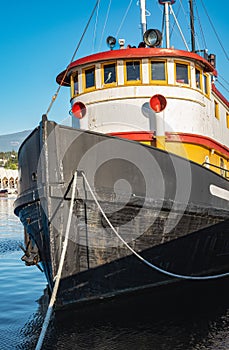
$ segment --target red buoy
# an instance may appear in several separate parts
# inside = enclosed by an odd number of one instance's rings
[[[82,119],[86,114],[86,105],[85,107],[84,103],[80,102],[75,102],[77,103],[74,103],[72,107],[72,111],[71,111],[74,116],[79,119]]]
[[[163,95],[157,94],[153,96],[152,96],[149,103],[150,103],[150,107],[157,113],[158,113],[164,110],[167,104],[167,100],[166,99]]]

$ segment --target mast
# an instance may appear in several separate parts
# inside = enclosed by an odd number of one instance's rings
[[[171,6],[172,5],[175,3],[175,0],[158,0],[159,4],[164,5],[165,22],[165,26],[166,30],[165,29],[166,43],[166,48],[170,48],[170,23],[169,12],[169,8],[172,9]]]
[[[195,52],[195,36],[194,19],[193,2],[193,0],[189,0],[190,14],[190,19],[191,35],[191,46],[192,44],[191,51],[194,52]]]
[[[164,4],[165,14],[165,20],[166,36],[166,48],[170,48],[170,28],[169,11],[169,2],[166,1]]]
[[[143,36],[146,31],[146,1],[144,0],[140,0],[140,8],[141,22],[142,38]]]

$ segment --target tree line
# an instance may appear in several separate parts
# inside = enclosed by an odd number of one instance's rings
[[[0,166],[6,168],[6,169],[17,170],[18,168],[18,153],[15,151],[9,151],[7,152],[0,152]]]

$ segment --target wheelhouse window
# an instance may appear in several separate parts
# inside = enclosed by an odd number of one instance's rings
[[[176,82],[178,83],[185,84],[189,84],[189,68],[188,64],[178,63],[176,63],[176,67],[175,74],[176,72],[175,78],[176,76]]]
[[[91,89],[95,87],[95,67],[90,67],[92,68],[88,68],[84,70],[85,80],[85,89]]]
[[[220,118],[219,111],[219,103],[216,101],[214,101],[214,106],[215,118],[218,119]]]
[[[165,62],[161,61],[151,61],[151,74],[150,78],[152,82],[158,82],[165,83],[166,81],[166,71]]]
[[[205,73],[203,76],[203,91],[205,95],[209,95],[209,85],[208,83],[209,79],[207,75]]]
[[[108,85],[111,84],[116,83],[116,65],[115,63],[111,63],[109,64],[105,64],[103,67],[103,81],[104,85]]]
[[[134,60],[136,61],[127,61],[126,64],[126,81],[129,82],[140,82],[141,78],[140,65],[140,61],[138,60]]]
[[[226,123],[228,130],[229,128],[229,113],[226,112]]]
[[[201,84],[202,86],[201,81],[201,72],[197,67],[195,70],[196,83],[196,87],[197,89],[201,89]]]
[[[74,72],[71,76],[71,93],[72,97],[78,94],[79,93],[78,78],[78,72]]]

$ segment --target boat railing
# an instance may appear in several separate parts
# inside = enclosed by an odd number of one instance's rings
[[[202,162],[202,166],[209,166],[209,167],[211,166],[218,169],[222,171],[222,175],[221,173],[222,177],[224,173],[225,174],[225,178],[228,179],[229,179],[229,170],[228,170],[223,167],[218,166],[214,164],[208,162],[204,162],[203,164]]]

